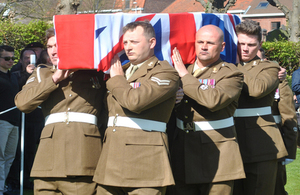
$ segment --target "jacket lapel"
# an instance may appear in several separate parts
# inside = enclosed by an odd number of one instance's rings
[[[156,64],[158,60],[154,55],[153,57],[152,57],[145,61],[143,65],[138,69],[136,71],[128,80],[129,84],[130,83],[137,80],[138,78],[142,77],[148,73],[151,69],[153,69]]]

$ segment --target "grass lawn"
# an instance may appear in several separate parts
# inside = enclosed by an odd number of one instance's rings
[[[287,180],[286,191],[287,191],[289,195],[299,195],[300,193],[300,150],[298,147],[297,152],[297,158],[294,162],[289,164],[286,166],[287,172]],[[33,195],[33,192],[30,190],[25,190],[24,193],[24,195]]]
[[[298,147],[297,151],[297,155],[296,160],[292,163],[291,163],[286,166],[287,172],[287,183],[285,187],[286,187],[286,191],[287,191],[289,195],[299,195],[300,193],[300,150]]]

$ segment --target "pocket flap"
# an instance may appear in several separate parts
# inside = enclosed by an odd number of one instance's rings
[[[140,130],[130,130],[126,131],[126,139],[125,143],[128,145],[134,145],[132,144],[141,145],[163,145],[163,141],[162,139],[161,132],[151,132]]]
[[[88,124],[84,123],[86,124],[82,124],[82,128],[85,136],[88,136],[101,137],[100,132],[97,126],[92,124]]]
[[[48,125],[44,127],[41,133],[41,134],[40,138],[43,139],[47,138],[51,138],[53,134],[54,126],[55,125]]]
[[[202,143],[219,142],[227,141],[236,139],[234,129],[233,130],[231,126],[230,128],[222,129],[218,130],[204,131],[201,132],[200,135]]]

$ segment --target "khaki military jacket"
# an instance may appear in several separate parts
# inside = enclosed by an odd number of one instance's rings
[[[286,148],[288,152],[287,158],[291,159],[295,159],[296,157],[297,145],[297,119],[293,97],[293,93],[289,85],[288,84],[287,80],[283,80],[285,81],[280,82],[278,88],[278,98],[276,93],[275,95],[275,99],[274,103],[272,107],[272,112],[275,117],[280,116],[282,121],[278,121],[277,125],[278,125],[280,131]]]
[[[41,106],[45,117],[51,114],[63,112],[73,112],[86,113],[95,115],[100,119],[99,115],[102,109],[103,98],[106,93],[105,83],[103,81],[103,73],[92,70],[79,70],[66,79],[56,84],[52,81],[52,76],[55,71],[52,66],[40,65],[34,71],[21,91],[16,95],[15,100],[17,107],[23,112],[28,113]],[[101,136],[98,127],[93,124],[78,122],[60,122],[46,125],[42,131],[39,145],[31,173],[31,177],[56,177],[79,176],[93,176],[96,167],[102,146],[101,141]],[[103,125],[98,122],[98,126]]]
[[[287,154],[282,138],[271,113],[267,115],[265,115],[246,117],[235,117],[235,125],[239,144],[244,164],[245,163],[258,162],[277,159],[286,156]],[[238,64],[238,68],[244,73],[244,83],[238,104],[238,109],[269,107],[274,103],[274,94],[279,84],[278,75],[279,67],[276,63],[268,61],[262,61],[257,56],[253,60],[243,65]]]
[[[243,178],[245,177],[242,160],[237,141],[235,128],[232,122],[232,126],[212,130],[192,131],[184,131],[176,127],[175,137],[171,153],[172,167],[175,180],[179,180],[189,184],[198,183],[207,183],[225,181]],[[176,106],[176,117],[185,122],[198,121],[215,121],[225,119],[232,117],[234,112],[237,107],[238,98],[242,89],[243,77],[242,73],[238,70],[234,64],[226,63],[220,59],[208,67],[195,78],[192,73],[195,64],[188,66],[188,74],[182,77],[182,86],[185,95],[180,104]]]
[[[106,130],[103,142],[103,148],[96,171],[94,178],[95,182],[105,185],[127,187],[154,187],[165,186],[174,184],[173,178],[169,161],[167,136],[164,132],[151,131],[121,126],[109,126]],[[123,76],[116,76],[107,80],[107,88],[109,92],[107,99],[108,108],[110,117],[114,117],[116,122],[122,117],[128,117],[138,119],[143,119],[157,121],[167,123],[175,103],[175,96],[178,89],[179,81],[179,77],[174,68],[165,61],[160,61],[154,56],[144,62],[144,63],[128,80]],[[129,63],[123,66],[125,71],[129,67]]]

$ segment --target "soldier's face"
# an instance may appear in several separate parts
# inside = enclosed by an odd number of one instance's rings
[[[57,54],[56,41],[56,40],[54,36],[50,38],[49,38],[47,42],[47,51],[50,59],[53,65],[57,66],[58,60]]]
[[[238,39],[238,52],[240,59],[240,61],[245,62],[247,62],[251,60],[256,56],[261,44],[258,40],[258,37],[255,35],[249,35],[240,33],[237,35]]]
[[[217,31],[216,31],[211,27],[204,27],[198,31],[196,35],[195,48],[198,62],[199,61],[200,61],[202,65],[206,66],[211,64],[218,60],[220,56],[220,54],[223,50],[225,46],[225,42],[220,41],[220,36]]]
[[[153,50],[155,46],[156,41],[155,38],[147,38],[144,34],[144,30],[142,27],[138,26],[133,30],[129,30],[124,34],[123,39],[124,49],[128,58],[132,64],[138,64],[143,62],[149,58],[154,54]]]

